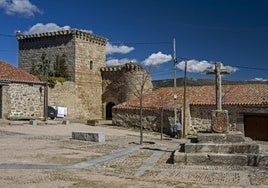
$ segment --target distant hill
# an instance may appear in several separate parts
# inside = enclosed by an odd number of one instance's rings
[[[187,86],[198,86],[209,85],[213,85],[215,84],[215,80],[213,79],[201,79],[191,78],[187,78]],[[174,87],[174,80],[172,79],[166,79],[164,80],[156,80],[152,81],[154,89],[157,89],[163,87]],[[229,85],[246,84],[253,83],[264,84],[268,84],[268,81],[264,82],[265,81],[238,81],[226,80],[222,80],[222,84],[225,85]],[[177,78],[176,83],[177,83],[177,87],[180,87],[184,85],[184,78]]]

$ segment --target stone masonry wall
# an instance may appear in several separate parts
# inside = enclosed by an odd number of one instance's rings
[[[189,129],[189,134],[194,134],[201,131],[205,132],[210,131],[211,131],[211,111],[215,109],[215,105],[210,105],[198,106],[192,105],[190,106],[191,114],[191,126]],[[223,105],[223,109],[228,111],[229,118],[230,130],[238,130],[244,132],[244,125],[243,114],[248,113],[268,113],[268,108],[258,107],[246,105]]]
[[[100,117],[93,114],[92,109],[93,109],[90,105],[90,103],[85,103],[89,101],[87,99],[90,95],[85,91],[83,96],[82,89],[83,88],[81,88],[73,82],[69,81],[61,83],[57,83],[54,88],[49,88],[48,93],[48,105],[51,106],[56,106],[67,107],[67,118],[70,119],[75,119],[84,120],[89,119],[90,116],[93,119],[100,119]],[[94,95],[90,97],[94,99]]]
[[[40,85],[25,84],[17,83],[13,83],[8,86],[3,86],[3,94],[2,99],[4,103],[2,104],[3,106],[3,117],[9,119],[42,119],[44,114],[44,87]],[[39,88],[41,87],[42,89]]]
[[[20,68],[28,72],[29,72],[32,65],[32,63],[41,63],[41,57],[43,53],[45,53],[47,58],[51,61],[51,66],[56,60],[57,56],[60,56],[65,55],[65,58],[66,64],[68,68],[68,73],[70,76],[70,80],[74,81],[75,77],[75,47],[74,42],[75,42],[72,36],[73,35],[65,35],[61,36],[41,37],[30,39],[23,39],[19,40],[19,68]]]
[[[73,118],[75,117],[80,118],[84,116],[82,107],[82,103],[80,99],[77,96],[77,92],[75,83],[70,81],[66,81],[68,82],[58,83],[56,84],[54,88],[49,88],[48,91],[48,105],[50,106],[54,106],[67,107],[67,117],[69,118]]]
[[[138,109],[123,109],[113,108],[113,124],[115,125],[127,127],[140,127],[140,110]],[[151,110],[143,109],[143,115],[142,124],[145,129],[147,129],[155,131],[160,132],[161,128],[161,110]],[[163,132],[167,134],[171,133],[172,126],[174,125],[174,111],[168,110],[164,110],[163,117]],[[178,112],[178,117],[180,117],[180,112]]]
[[[129,71],[124,74],[124,78],[126,86],[125,88],[125,92],[127,93],[126,97],[126,101],[140,96],[141,88],[143,86],[144,86],[143,90],[143,94],[145,94],[152,91],[153,87],[149,73],[145,72],[147,71],[143,69],[141,69],[137,71]]]
[[[102,81],[103,81],[102,85],[103,91],[102,98],[103,102],[103,106],[110,102],[114,102],[112,103],[117,104],[139,97],[137,91],[140,91],[141,84],[145,84],[143,93],[147,93],[152,91],[153,86],[152,84],[150,75],[148,75],[142,67],[136,65],[131,63],[127,63],[127,64],[121,66],[115,67],[109,67],[103,68],[101,69],[102,73]],[[146,75],[147,75],[146,81],[145,78]]]
[[[84,110],[85,117],[88,119],[100,119],[103,117],[102,104],[102,79],[101,75],[100,68],[105,66],[105,44],[98,43],[92,42],[85,42],[80,36],[76,36],[76,46],[75,51],[76,55],[75,62],[75,82],[77,86],[77,90],[78,98],[83,101],[82,105]]]
[[[125,86],[124,81],[125,83],[123,73],[119,71],[115,72],[116,71],[108,71],[101,77],[103,78],[102,83],[103,92],[102,95],[102,100],[105,106],[106,103],[113,102],[114,104],[118,104],[123,102],[126,101],[126,93],[124,88]]]

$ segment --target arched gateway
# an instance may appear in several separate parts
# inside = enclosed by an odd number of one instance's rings
[[[116,105],[114,104],[116,103],[110,102],[108,104],[107,102],[106,109],[106,118],[107,120],[111,120],[112,118],[112,107]]]

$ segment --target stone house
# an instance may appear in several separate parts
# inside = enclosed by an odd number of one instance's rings
[[[231,130],[235,130],[242,131],[245,135],[255,139],[264,140],[268,141],[268,84],[246,84],[242,85],[222,85],[222,107],[224,110],[228,110],[230,127]],[[163,115],[164,125],[164,132],[169,133],[171,127],[174,123],[174,107],[177,107],[178,111],[177,115],[181,121],[182,120],[183,114],[183,106],[184,102],[183,97],[184,89],[180,87],[176,91],[178,97],[175,103],[173,98],[174,94],[174,88],[161,88],[148,94],[143,97],[143,127],[157,131],[160,130],[160,115],[162,108],[164,111]],[[186,134],[195,134],[198,132],[207,132],[211,131],[211,111],[216,109],[215,98],[215,86],[197,86],[193,87],[187,87],[186,94],[186,106],[185,110]],[[113,108],[113,123],[122,126],[138,126],[137,124],[139,117],[139,102],[137,98],[118,105]]]
[[[39,119],[44,117],[44,83],[34,76],[5,62],[0,61],[0,118],[11,119]]]
[[[19,45],[19,67],[29,73],[33,65],[37,65],[41,63],[41,56],[45,53],[50,62],[54,62],[59,57],[64,57],[67,67],[67,71],[70,78],[67,82],[59,83],[53,88],[49,88],[48,93],[48,105],[55,106],[60,106],[67,107],[68,112],[67,117],[70,119],[91,120],[98,119],[110,119],[112,114],[112,107],[134,97],[135,90],[132,86],[139,83],[143,78],[138,75],[148,75],[146,71],[141,67],[132,63],[114,67],[106,67],[106,58],[105,47],[107,42],[106,38],[85,31],[77,30],[65,30],[63,31],[49,32],[29,35],[17,34],[17,38]],[[145,84],[148,92],[152,90],[151,78],[149,76]]]

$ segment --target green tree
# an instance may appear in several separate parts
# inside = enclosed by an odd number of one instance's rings
[[[46,53],[43,53],[41,56],[41,62],[38,63],[38,64],[34,62],[31,63],[30,73],[37,76],[42,80],[47,80],[48,82],[49,87],[53,87],[52,88],[56,85],[57,82],[61,82],[61,83],[69,79],[69,76],[65,59],[66,56],[63,54],[62,56],[58,55],[56,58],[55,62],[53,63],[53,67],[51,66],[51,62],[47,57]]]
[[[29,72],[29,73],[33,75],[38,76],[37,71],[37,67],[36,63],[32,60],[31,62],[31,66]]]
[[[64,53],[61,57],[59,54],[56,58],[56,61],[54,63],[54,76],[57,77],[62,77],[66,79],[67,81],[69,78],[68,69],[66,64],[65,57],[66,57]]]

